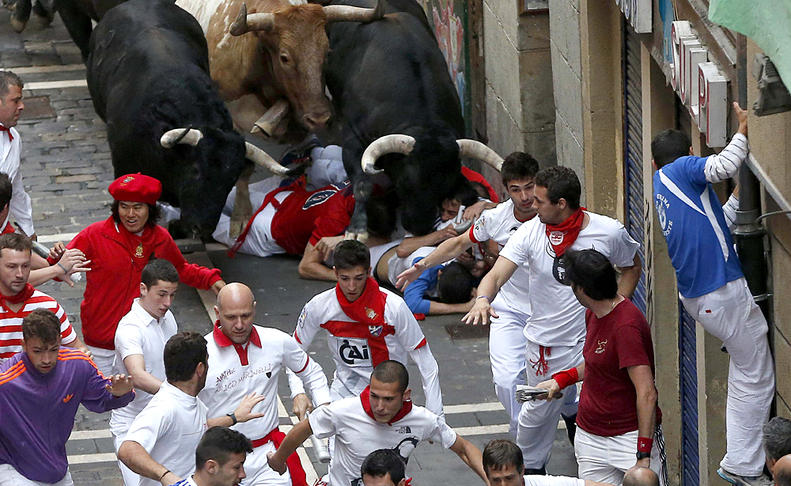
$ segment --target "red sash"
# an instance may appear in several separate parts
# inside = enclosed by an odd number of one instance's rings
[[[307,486],[306,474],[301,464],[298,454],[294,452],[287,458],[286,462],[289,473],[291,477],[292,486]],[[279,448],[286,434],[280,431],[279,428],[275,428],[262,438],[251,441],[254,448],[259,447],[271,441],[276,448]]]
[[[373,278],[369,276],[366,281],[365,288],[361,296],[353,302],[348,301],[341,290],[339,285],[336,284],[336,296],[343,312],[354,321],[367,325],[385,325],[384,315],[386,299],[386,295],[380,291],[379,285]]]
[[[389,426],[406,416],[412,409],[412,400],[407,400],[402,402],[402,406],[395,416],[387,422]],[[376,421],[370,405],[370,385],[363,390],[360,397],[363,408],[367,415]]]
[[[565,253],[566,249],[572,245],[577,238],[582,227],[584,219],[584,212],[585,208],[580,207],[570,216],[560,224],[556,225],[547,224],[545,230],[550,243],[557,257],[561,257]]]
[[[7,308],[7,304],[19,304],[24,302],[28,300],[32,295],[35,289],[32,285],[28,283],[24,288],[24,289],[17,294],[12,296],[8,296],[0,294],[0,304]]]

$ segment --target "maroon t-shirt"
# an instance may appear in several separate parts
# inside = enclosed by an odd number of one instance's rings
[[[649,365],[654,373],[654,358],[652,340],[648,324],[642,313],[629,299],[620,302],[609,314],[600,319],[588,309],[586,313],[587,335],[583,350],[585,363],[584,380],[578,409],[577,424],[584,430],[592,434],[602,436],[611,436],[620,435],[638,429],[636,402],[636,391],[627,371],[628,366]],[[661,413],[657,405],[657,423],[661,423]]]

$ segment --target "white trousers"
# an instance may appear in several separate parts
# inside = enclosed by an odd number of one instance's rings
[[[109,350],[92,346],[87,346],[91,353],[93,362],[102,374],[107,377],[112,375],[114,359],[116,354],[115,350]]]
[[[517,384],[522,384],[526,381],[525,354],[527,340],[524,334],[524,327],[527,317],[522,314],[504,310],[496,309],[499,317],[491,319],[489,339],[489,351],[495,392],[510,419],[509,432],[512,438],[516,439],[518,424],[518,419],[521,409],[521,405],[516,399],[515,389]]]
[[[739,278],[714,291],[700,297],[688,299],[681,297],[685,309],[707,331],[722,341],[730,357],[726,412],[726,454],[719,465],[727,471],[744,476],[756,476],[762,473],[765,457],[762,445],[762,426],[767,421],[775,387],[774,369],[767,339],[768,325],[760,309],[755,303],[744,278]]]
[[[626,471],[636,464],[636,455],[638,430],[615,436],[607,437],[592,434],[578,427],[574,446],[578,467],[578,475],[580,479],[615,484],[621,484]],[[651,452],[650,467],[658,476],[661,486],[666,485],[666,467],[664,455],[664,441],[660,427],[657,427],[654,437],[654,444]]]
[[[561,415],[572,416],[576,414],[578,402],[577,386],[570,386],[562,391],[564,395],[561,399],[549,401],[541,400],[529,401],[522,404],[518,420],[517,444],[523,452],[525,469],[540,469],[548,463],[558,424]],[[533,386],[551,378],[552,374],[577,366],[583,362],[582,351],[584,342],[580,341],[576,346],[556,346],[546,348],[528,340],[526,350],[527,384]]]
[[[73,486],[74,484],[71,476],[68,470],[62,479],[54,483],[47,483],[29,480],[16,471],[14,467],[9,464],[0,464],[0,486]]]
[[[276,449],[271,441],[261,446],[254,448],[252,453],[248,454],[244,463],[244,469],[247,477],[241,483],[242,486],[255,486],[259,485],[274,486],[291,486],[291,479],[288,469],[282,476],[278,473],[269,467],[266,456],[268,452],[274,452]]]

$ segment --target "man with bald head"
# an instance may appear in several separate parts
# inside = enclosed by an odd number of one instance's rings
[[[646,467],[634,466],[625,473],[623,481],[623,486],[659,486],[659,479],[656,473],[651,469]]]
[[[254,451],[246,457],[244,466],[247,476],[241,484],[305,485],[305,474],[295,453],[288,460],[289,474],[281,476],[267,465],[266,452],[274,451],[286,435],[278,430],[277,391],[279,373],[284,367],[292,370],[310,392],[314,403],[319,405],[330,401],[326,377],[318,364],[309,358],[292,336],[273,328],[254,325],[256,303],[251,289],[242,283],[230,283],[219,291],[214,309],[217,318],[213,331],[205,336],[208,346],[209,362],[206,386],[199,396],[209,409],[209,416],[229,415],[234,429],[251,439]],[[238,403],[239,399],[255,391],[267,397],[255,407],[254,412],[263,413],[262,417],[238,424],[228,404]],[[295,412],[301,417],[310,407],[310,401],[303,393],[292,397]]]
[[[777,486],[791,486],[791,454],[782,457],[775,462],[773,473],[775,484]]]

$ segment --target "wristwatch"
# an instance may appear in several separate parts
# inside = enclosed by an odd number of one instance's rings
[[[238,421],[235,415],[235,412],[232,412],[225,415],[232,419],[232,426],[238,423]]]
[[[637,453],[636,451],[636,456],[637,460],[641,460],[643,459],[650,458],[651,456],[650,452],[642,452],[638,451]]]

